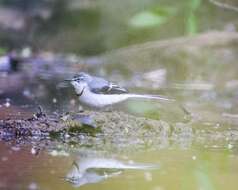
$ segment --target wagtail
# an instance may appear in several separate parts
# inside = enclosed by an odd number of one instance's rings
[[[129,93],[127,89],[123,88],[116,84],[108,81],[102,78],[89,75],[89,74],[82,72],[80,72],[80,73],[76,75],[71,79],[67,79],[66,81],[70,81],[70,82],[73,86],[78,96],[81,103],[91,107],[101,108],[103,107],[112,105],[126,100],[130,98],[156,99],[157,100],[166,100],[171,101],[171,99],[169,99],[162,97],[158,95],[138,94]]]

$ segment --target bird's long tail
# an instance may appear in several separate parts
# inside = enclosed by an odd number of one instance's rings
[[[153,99],[167,101],[171,101],[172,102],[176,100],[168,98],[158,95],[154,95],[146,94],[128,94],[128,98],[140,98],[149,99]]]

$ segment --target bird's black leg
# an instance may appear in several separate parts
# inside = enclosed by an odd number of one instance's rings
[[[107,112],[112,112],[113,110],[113,106],[111,105],[108,106],[103,109]]]

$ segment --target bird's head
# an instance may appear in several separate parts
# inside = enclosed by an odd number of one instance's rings
[[[93,79],[92,78],[89,74],[82,72],[80,72],[80,73],[76,75],[71,79],[67,79],[66,81],[70,81],[70,82],[73,86],[75,89],[77,94],[81,94],[81,93],[85,87],[87,87],[89,82]]]

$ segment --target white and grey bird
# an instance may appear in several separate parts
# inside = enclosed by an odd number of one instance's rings
[[[101,108],[103,107],[112,105],[126,100],[130,98],[156,99],[157,100],[172,100],[160,96],[158,95],[151,95],[143,94],[145,95],[129,93],[127,89],[123,88],[116,84],[108,81],[102,78],[89,75],[89,74],[82,72],[78,73],[80,74],[75,75],[72,79],[68,79],[67,81],[70,81],[74,88],[78,96],[81,103],[91,107]]]

